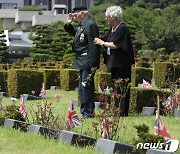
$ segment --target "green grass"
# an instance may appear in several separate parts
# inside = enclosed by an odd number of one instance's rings
[[[75,147],[71,145],[60,142],[56,142],[55,140],[49,139],[45,139],[43,136],[29,133],[24,133],[17,130],[9,129],[4,129],[0,127],[0,154],[85,154],[95,154],[99,152],[94,149],[90,148],[81,148]]]
[[[133,126],[145,123],[144,124],[148,125],[150,129],[150,133],[153,134],[154,123],[155,121],[155,116],[146,116],[130,114],[128,117],[122,118],[120,120],[119,128],[118,132],[117,137],[115,140],[126,143],[131,144],[134,137],[137,137],[136,129]],[[70,98],[75,99],[77,99],[78,95],[77,96],[77,91],[72,91],[54,90],[50,90],[52,91],[47,90],[47,101],[53,103],[54,109],[53,113],[56,115],[60,115],[64,121],[64,126],[65,124],[66,117],[67,115],[68,105]],[[164,123],[172,137],[174,139],[180,140],[180,118],[170,117],[166,116],[161,116],[162,119]],[[92,122],[98,121],[97,117],[92,119],[87,119],[83,121],[81,126],[74,128],[72,131],[82,134],[97,138],[101,138],[101,136],[100,131],[96,132],[93,128],[92,126]],[[34,106],[38,105],[36,100],[31,101],[29,100],[25,102],[25,104],[28,110],[30,104],[33,104]],[[12,101],[8,98],[4,98],[3,101],[3,105],[8,105],[12,104]],[[57,99],[53,96],[57,93],[58,93],[62,96],[58,102]],[[79,110],[79,106],[76,106],[75,109],[80,118],[81,116]],[[100,110],[95,110],[96,114],[97,114],[102,111]],[[18,100],[14,103],[19,106],[19,100]],[[99,129],[101,128],[101,124],[99,124]],[[180,149],[178,152],[180,153]]]

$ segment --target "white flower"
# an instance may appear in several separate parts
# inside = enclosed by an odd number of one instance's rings
[[[11,97],[9,98],[13,101],[16,101],[17,99],[13,97]]]
[[[83,87],[86,87],[86,83],[84,82],[82,82]]]

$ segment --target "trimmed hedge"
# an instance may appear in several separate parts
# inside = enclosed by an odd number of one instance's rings
[[[46,89],[50,89],[51,86],[56,86],[60,87],[60,70],[56,69],[46,69],[42,70],[44,71],[44,81]]]
[[[103,103],[106,102],[110,104],[111,103],[111,99],[112,95],[111,93],[109,94],[110,93],[106,94],[108,93],[103,93],[95,92],[94,95],[94,100],[95,102],[99,102]]]
[[[73,69],[61,69],[60,72],[60,81],[61,89],[66,90],[74,90],[76,86],[77,87],[78,87],[79,79],[78,81],[79,77],[79,70]]]
[[[104,90],[108,85],[109,88],[112,87],[111,73],[103,72],[97,72],[95,75],[94,81],[95,83],[95,90],[99,91],[98,90],[98,85],[100,85],[101,89]]]
[[[142,84],[143,80],[143,79],[149,82],[151,82],[151,81],[153,74],[153,69],[151,68],[135,67],[132,67],[131,80],[132,87],[136,87],[139,85],[137,84]]]
[[[6,70],[7,70],[11,68],[12,64],[0,64],[0,70],[3,70],[1,69]]]
[[[174,83],[179,77],[180,79],[180,63],[175,64],[167,62],[156,62],[154,65],[154,72],[153,77],[155,81],[155,85],[162,88],[168,87],[168,85],[166,83],[167,79],[169,78],[169,79],[172,83],[174,78]]]
[[[0,91],[5,92],[7,92],[7,71],[5,71],[1,70],[0,73]]]
[[[34,91],[36,92],[35,95],[38,96],[40,92],[42,86],[43,80],[43,72],[33,70],[17,69],[12,69],[8,71],[8,81],[7,79],[8,86],[8,90],[9,96],[12,96],[17,98],[21,97],[19,96],[24,93],[31,94],[32,91]]]
[[[157,107],[157,95],[159,95],[161,97],[166,98],[169,93],[169,92],[153,88],[143,88],[131,87],[130,92],[130,99],[129,112],[136,113],[141,113],[143,107]]]

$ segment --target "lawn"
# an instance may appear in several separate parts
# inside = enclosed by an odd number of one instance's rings
[[[144,124],[148,125],[150,129],[150,133],[154,134],[153,133],[153,129],[155,120],[155,115],[153,116],[146,116],[134,114],[130,114],[128,117],[122,118],[120,120],[119,128],[117,136],[115,140],[130,144],[131,144],[134,137],[137,137],[136,129],[133,126],[145,123]],[[78,95],[77,96],[77,91],[73,91],[53,90],[47,90],[47,102],[52,102],[52,103],[54,107],[53,112],[55,115],[59,115],[62,117],[64,125],[65,127],[65,122],[67,114],[68,106],[68,105],[70,98],[75,99],[77,99]],[[180,118],[171,117],[167,116],[161,116],[162,119],[164,123],[172,137],[174,139],[180,140],[180,130],[179,132],[180,124]],[[95,131],[92,126],[92,122],[98,122],[98,118],[94,118],[92,119],[87,119],[83,121],[82,120],[82,125],[73,129],[72,131],[87,135],[93,137],[101,138],[100,130],[99,132]],[[19,105],[19,100],[15,101],[17,102],[13,102],[8,98],[3,98],[3,106],[5,105],[9,105],[13,103],[17,105]],[[34,107],[37,106],[37,100],[26,100],[25,104],[28,110],[31,103]],[[60,100],[57,100],[54,96],[55,94],[59,94],[61,95]],[[75,107],[77,113],[80,118],[81,116],[79,110],[79,106]],[[97,115],[102,110],[98,109],[95,111]],[[101,124],[99,122],[99,129],[101,128]]]
[[[56,142],[55,140],[49,139],[45,139],[43,136],[29,133],[24,133],[17,130],[9,129],[4,129],[0,127],[0,154],[84,154],[82,153],[89,154],[98,154],[98,151],[94,149],[90,148],[79,148],[60,142]]]

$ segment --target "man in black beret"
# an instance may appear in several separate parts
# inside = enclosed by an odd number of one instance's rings
[[[75,54],[74,58],[74,62],[73,65],[75,69],[79,69],[80,71],[79,88],[79,95],[81,103],[81,105],[80,110],[83,117],[84,118],[89,118],[93,116],[95,106],[94,103],[94,75],[96,71],[99,66],[100,57],[100,53],[99,46],[94,43],[93,39],[99,36],[99,31],[96,22],[89,17],[87,7],[83,6],[78,6],[74,8],[73,7],[72,13],[69,13],[66,24],[65,23],[64,29],[71,35],[75,36],[74,39],[72,46],[72,49]],[[78,26],[74,28],[72,24],[71,24],[74,20],[78,22]],[[91,77],[91,79],[89,83],[88,84],[84,84],[87,79],[87,78]]]

